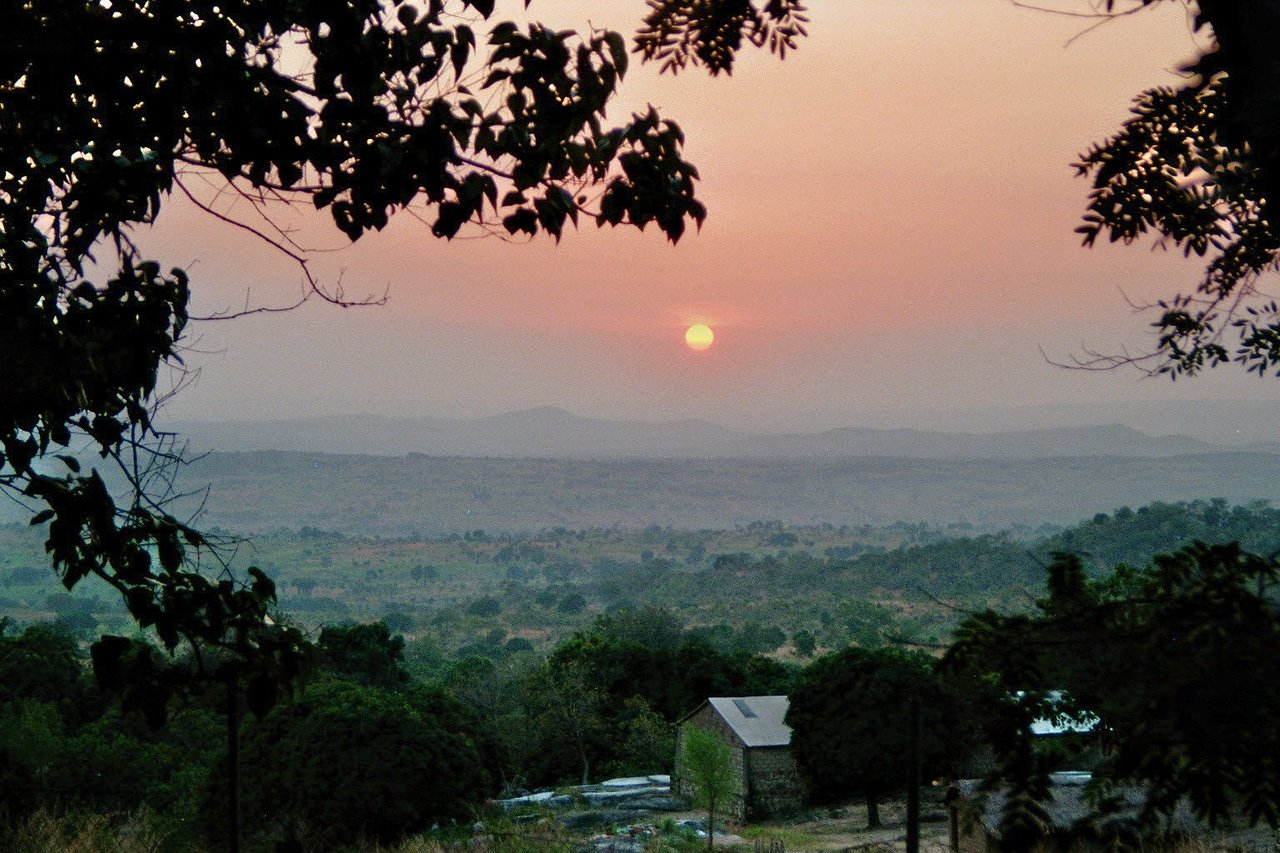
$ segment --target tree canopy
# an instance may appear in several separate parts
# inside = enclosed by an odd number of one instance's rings
[[[1090,354],[1081,364],[1092,368],[1136,363],[1153,372],[1176,376],[1233,361],[1261,374],[1280,370],[1280,309],[1260,285],[1260,275],[1277,270],[1280,259],[1280,228],[1269,208],[1280,199],[1280,65],[1276,64],[1274,46],[1280,34],[1280,4],[1270,0],[1202,0],[1194,5],[1193,27],[1212,39],[1210,46],[1187,68],[1188,82],[1178,87],[1161,87],[1142,92],[1135,100],[1133,114],[1117,134],[1084,152],[1076,168],[1094,182],[1081,233],[1087,246],[1102,238],[1129,243],[1153,231],[1161,243],[1207,259],[1204,274],[1194,289],[1158,302],[1157,349],[1144,357]],[[1125,14],[1163,0],[1106,1],[1103,14]]]
[[[385,843],[440,822],[467,820],[488,789],[488,781],[475,748],[467,735],[451,727],[463,715],[440,696],[421,706],[403,694],[352,684],[333,683],[312,687],[294,701],[280,705],[247,732],[244,749],[243,780],[245,799],[256,807],[247,819],[250,832],[333,846],[370,838]],[[216,795],[207,805],[210,827],[218,827]]]
[[[317,641],[316,665],[321,669],[339,677],[354,680],[364,685],[390,689],[402,686],[410,679],[403,667],[405,641],[402,635],[392,635],[385,621],[372,623],[323,627]]]
[[[1273,593],[1279,567],[1275,558],[1250,554],[1237,544],[1215,545],[1196,543],[1176,553],[1158,556],[1143,570],[1120,566],[1104,578],[1089,580],[1076,556],[1061,553],[1048,568],[1050,593],[1032,614],[1004,616],[989,612],[974,614],[961,626],[944,664],[990,686],[1004,700],[989,727],[998,762],[997,777],[1015,791],[1012,800],[1034,810],[1036,798],[1021,794],[1045,791],[1054,756],[1035,753],[1028,728],[1032,718],[1089,713],[1099,718],[1107,758],[1093,771],[1103,793],[1117,785],[1136,785],[1146,793],[1142,819],[1152,822],[1169,813],[1184,796],[1201,816],[1217,823],[1242,812],[1250,821],[1280,824],[1280,803],[1274,783],[1274,768],[1280,755],[1280,697],[1276,666],[1280,647],[1280,612]],[[1025,828],[1036,824],[1013,809],[1004,818]]]
[[[853,647],[818,658],[802,672],[791,692],[787,721],[792,730],[792,750],[798,765],[813,784],[811,793],[816,800],[835,801],[851,796],[863,796],[867,802],[869,827],[879,826],[878,805],[881,798],[905,788],[912,773],[908,758],[914,733],[910,725],[909,702],[919,702],[922,766],[929,779],[956,764],[967,745],[958,712],[960,704],[933,672],[933,660],[923,653],[891,648],[868,650]]]
[[[117,589],[140,626],[152,629],[171,653],[181,643],[219,650],[208,662],[249,678],[260,710],[299,665],[300,636],[268,618],[276,588],[260,571],[245,584],[227,575],[212,580],[200,567],[220,567],[214,541],[166,510],[177,454],[151,421],[162,368],[181,369],[181,340],[190,324],[188,273],[141,256],[131,229],[155,221],[175,193],[221,218],[198,189],[208,181],[266,217],[232,223],[299,261],[313,294],[346,305],[343,294],[311,278],[303,250],[271,222],[268,206],[282,201],[327,210],[335,228],[353,240],[411,205],[426,209],[432,235],[451,239],[466,225],[559,239],[567,224],[654,226],[673,242],[706,215],[695,194],[696,168],[682,157],[680,127],[651,110],[613,123],[605,115],[630,58],[626,39],[613,31],[571,32],[495,19],[495,0],[277,0],[124,0],[57,3],[21,0],[0,12],[7,47],[0,58],[0,355],[7,373],[0,389],[0,485],[31,508],[33,523],[48,524],[47,550],[67,589],[93,574]],[[803,34],[804,10],[799,0],[657,0],[651,7],[632,49],[674,71],[691,64],[730,73],[737,49],[752,43],[782,54]],[[129,659],[127,640],[100,641],[93,660],[105,673],[121,673]],[[84,471],[85,445],[107,464]]]

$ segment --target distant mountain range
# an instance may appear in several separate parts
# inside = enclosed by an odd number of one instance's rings
[[[539,408],[474,419],[354,415],[268,421],[186,422],[169,424],[197,451],[246,452],[268,450],[394,456],[413,454],[452,457],[583,459],[825,459],[887,457],[930,459],[1022,459],[1079,457],[1153,458],[1232,451],[1276,452],[1280,447],[1274,442],[1228,447],[1181,435],[1150,435],[1128,426],[1113,424],[978,433],[847,427],[812,433],[759,434],[731,429],[701,420],[661,422],[610,420],[582,417],[557,408]]]

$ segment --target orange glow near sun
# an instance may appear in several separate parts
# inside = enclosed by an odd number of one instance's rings
[[[690,326],[685,333],[685,342],[692,350],[701,351],[708,349],[712,344],[714,340],[714,334],[710,327],[701,323]]]

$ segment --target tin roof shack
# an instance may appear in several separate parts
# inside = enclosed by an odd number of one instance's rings
[[[1096,853],[1114,850],[1116,838],[1122,839],[1132,848],[1150,851],[1205,850],[1215,843],[1230,843],[1237,849],[1251,849],[1253,832],[1249,830],[1227,830],[1216,832],[1197,820],[1187,801],[1182,801],[1155,832],[1141,833],[1137,827],[1137,818],[1144,801],[1143,791],[1134,787],[1117,792],[1124,803],[1115,814],[1094,819],[1091,807],[1085,796],[1085,787],[1092,777],[1088,772],[1068,771],[1050,774],[1050,799],[1042,804],[1048,826],[1046,835],[1028,849],[1028,853]],[[980,780],[962,780],[951,787],[947,794],[946,802],[950,824],[950,846],[953,853],[999,853],[1003,850],[1001,826],[1008,800],[1007,791],[998,789],[983,793]]]
[[[1072,771],[1090,771],[1098,766],[1104,755],[1100,718],[1088,711],[1073,717],[1066,710],[1069,698],[1064,691],[1051,691],[1046,695],[1048,716],[1039,717],[1031,721],[1029,728],[1039,753],[1053,752],[1057,758],[1056,766]],[[981,744],[966,757],[961,770],[962,775],[970,778],[983,777],[995,770],[996,762],[989,744]],[[1008,697],[1013,701],[1021,697],[1021,692]]]
[[[784,723],[790,700],[785,696],[752,696],[748,697],[712,697],[682,719],[677,734],[677,756],[683,748],[683,736],[688,725],[716,733],[731,746],[737,786],[724,811],[738,819],[774,817],[795,813],[803,807],[806,797],[806,786],[791,755],[791,729]],[[686,797],[692,794],[687,781],[680,778],[678,768],[672,784],[675,791]]]

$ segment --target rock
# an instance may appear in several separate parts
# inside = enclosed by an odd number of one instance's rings
[[[496,801],[503,810],[509,810],[528,805],[539,805],[551,808],[569,806],[573,801],[573,797],[566,795],[558,795],[552,791],[545,791],[518,797]]]
[[[593,840],[577,848],[580,853],[646,853],[646,841],[641,839],[622,837],[606,837]]]
[[[621,824],[628,824],[645,815],[641,812],[616,810],[597,810],[559,816],[557,820],[566,828],[572,830],[584,830]]]
[[[647,787],[616,790],[596,791],[584,790],[580,791],[580,796],[592,805],[614,805],[626,800],[641,797],[666,795],[670,789],[659,786],[649,786]]]
[[[674,812],[684,811],[689,808],[688,802],[682,799],[673,797],[654,796],[637,799],[633,801],[628,801],[619,804],[619,808],[629,809]]]
[[[610,788],[633,788],[649,786],[653,784],[651,777],[625,777],[621,778],[610,779],[599,783],[601,787]]]
[[[548,808],[563,808],[585,801],[591,807],[636,810],[653,809],[663,811],[684,810],[686,803],[670,796],[669,776],[660,775],[641,777],[624,777],[611,779],[597,785],[574,788],[571,794],[557,794],[551,791],[546,791],[498,800],[498,805],[506,811],[524,806],[540,806]]]
[[[705,838],[707,834],[705,821],[700,819],[686,819],[680,821],[676,824],[677,828],[691,830],[698,837]]]

